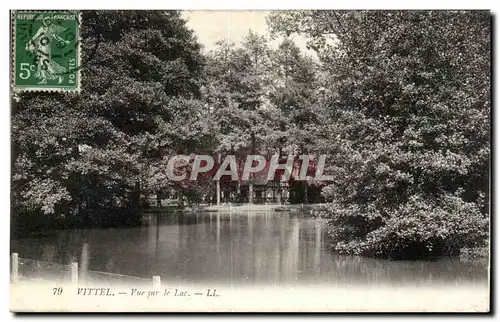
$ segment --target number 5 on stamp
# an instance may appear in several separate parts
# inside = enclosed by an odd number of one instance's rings
[[[80,91],[80,45],[79,38],[80,16],[78,12],[70,11],[49,12],[45,11],[15,11],[12,16],[13,32],[13,91]]]

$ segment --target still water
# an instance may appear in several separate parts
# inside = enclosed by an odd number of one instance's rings
[[[149,278],[154,275],[159,275],[166,281],[214,283],[284,285],[303,284],[376,286],[381,285],[454,285],[458,286],[477,285],[488,285],[488,267],[485,261],[462,261],[457,258],[444,258],[433,261],[397,261],[337,255],[332,249],[330,241],[322,222],[306,214],[283,212],[244,212],[237,213],[162,214],[157,226],[155,214],[149,217],[150,224],[143,227],[122,229],[87,229],[59,231],[50,236],[16,240],[12,241],[12,252],[19,252],[19,257],[64,264],[76,261],[85,269]]]

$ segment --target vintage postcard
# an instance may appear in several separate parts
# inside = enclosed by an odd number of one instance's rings
[[[491,138],[490,99],[491,12],[483,11],[284,10],[280,11],[58,10],[12,10],[11,16],[11,118],[10,309],[14,312],[490,312],[490,178]]]

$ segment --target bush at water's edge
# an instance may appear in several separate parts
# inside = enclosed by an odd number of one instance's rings
[[[459,256],[461,249],[477,249],[485,247],[488,236],[488,218],[476,203],[463,201],[460,197],[448,196],[432,200],[415,196],[406,203],[395,209],[383,212],[369,206],[352,205],[344,206],[338,203],[331,203],[327,210],[319,213],[320,217],[327,219],[329,226],[329,234],[336,240],[335,248],[339,253],[346,254],[385,257],[400,259],[426,258],[445,255],[452,256]],[[466,252],[470,255],[474,252]]]

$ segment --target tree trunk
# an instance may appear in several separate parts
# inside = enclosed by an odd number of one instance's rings
[[[134,186],[134,190],[132,200],[132,205],[134,209],[138,210],[140,206],[139,207],[140,199],[140,185],[139,181],[136,181]]]
[[[156,195],[157,207],[160,208],[162,206],[161,201],[161,192],[158,191]]]
[[[183,201],[183,196],[182,192],[179,192],[178,201],[179,206],[182,208],[184,206]]]
[[[254,173],[250,173],[249,182],[249,204],[252,204],[253,202],[253,185]],[[255,135],[252,131],[251,136],[251,151],[253,155],[255,155],[256,145],[256,140]]]

